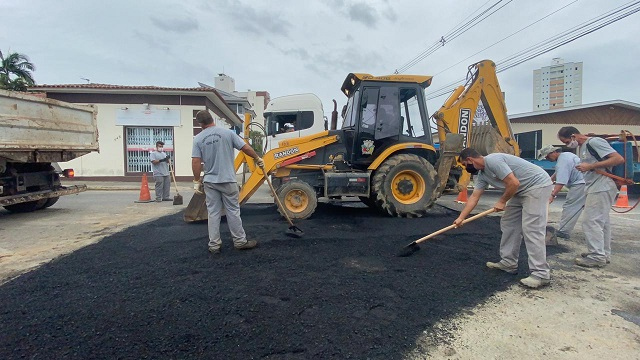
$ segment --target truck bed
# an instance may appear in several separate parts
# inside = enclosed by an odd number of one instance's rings
[[[98,135],[96,117],[96,109],[92,106],[83,106],[66,103],[51,99],[15,92],[0,90],[0,156],[8,161],[27,162],[62,162],[70,160],[93,151],[98,151]]]

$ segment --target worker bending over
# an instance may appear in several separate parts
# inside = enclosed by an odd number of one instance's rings
[[[465,148],[460,155],[460,161],[470,174],[477,174],[474,190],[454,224],[459,227],[475,207],[486,188],[490,185],[505,191],[493,207],[498,211],[504,211],[501,222],[500,262],[486,262],[488,268],[501,270],[513,274],[517,273],[519,252],[523,237],[527,251],[530,276],[519,281],[528,288],[538,288],[550,284],[550,268],[546,260],[545,236],[546,232],[548,202],[552,189],[552,182],[548,174],[540,167],[513,155],[498,153],[483,156],[472,148]]]
[[[580,133],[575,127],[567,126],[560,129],[558,133],[558,139],[570,148],[577,148],[581,163],[577,165],[576,169],[584,173],[584,179],[586,183],[586,197],[584,215],[582,226],[588,250],[574,260],[577,265],[585,267],[603,267],[610,262],[611,248],[610,210],[617,192],[617,186],[611,178],[598,173],[598,171],[610,171],[612,167],[624,163],[624,158],[613,149],[606,140],[599,138],[591,138]]]
[[[555,183],[549,202],[551,204],[563,187],[567,187],[568,191],[564,203],[560,222],[557,229],[556,236],[569,239],[572,232],[579,217],[583,210],[586,198],[585,187],[585,181],[582,173],[575,168],[580,162],[580,158],[571,152],[561,152],[559,148],[548,144],[539,151],[538,160],[548,160],[557,163],[555,167],[555,173],[550,177]]]

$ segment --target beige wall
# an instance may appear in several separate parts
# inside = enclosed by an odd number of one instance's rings
[[[563,124],[544,124],[522,123],[511,123],[514,134],[532,131],[542,130],[542,142],[543,146],[547,144],[557,145],[561,144],[557,137],[557,133],[560,128],[567,125]],[[626,125],[622,126],[614,125],[582,125],[570,125],[575,127],[583,134],[593,133],[596,134],[617,134],[622,130],[629,130],[635,135],[640,135],[640,126],[630,126]]]
[[[95,104],[98,110],[97,119],[99,135],[99,144],[100,152],[88,154],[74,160],[59,164],[63,168],[73,168],[77,177],[96,177],[111,176],[118,177],[125,176],[125,164],[124,133],[123,126],[116,125],[116,111],[126,105],[110,104]],[[193,110],[202,110],[205,106],[178,106],[180,113],[180,125],[174,128],[175,168],[176,176],[192,176],[191,167],[191,155],[193,135]],[[228,124],[212,114],[216,120],[216,125],[228,128]],[[154,104],[151,106],[160,108],[167,105]],[[171,105],[171,109],[176,109],[176,105]],[[125,106],[131,107],[131,104]]]

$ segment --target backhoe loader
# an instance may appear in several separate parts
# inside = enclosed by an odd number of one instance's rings
[[[485,153],[498,151],[512,153],[518,152],[506,113],[506,109],[495,72],[495,64],[488,59],[469,66],[469,76],[467,84],[456,89],[439,111],[432,116],[438,129],[439,151],[435,148],[423,91],[431,84],[432,77],[420,75],[398,75],[376,76],[360,73],[349,73],[341,88],[348,100],[342,111],[343,124],[341,129],[331,129],[306,136],[281,140],[276,147],[264,154],[265,170],[270,175],[278,196],[288,215],[294,219],[306,219],[314,213],[319,198],[340,199],[344,197],[357,197],[368,206],[397,217],[423,217],[448,185],[467,185],[469,178],[455,159],[464,146],[475,146]],[[250,174],[240,191],[239,200],[243,205],[264,182],[264,172],[241,152],[235,160],[236,171],[245,163]],[[207,219],[204,205],[197,211],[185,212],[185,222]],[[475,114],[482,108],[486,110],[487,124],[482,128],[473,124]]]

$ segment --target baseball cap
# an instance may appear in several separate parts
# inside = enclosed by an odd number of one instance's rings
[[[551,145],[547,145],[540,149],[538,153],[537,160],[542,161],[540,160],[545,160],[546,156],[556,151],[560,150],[560,148]]]

